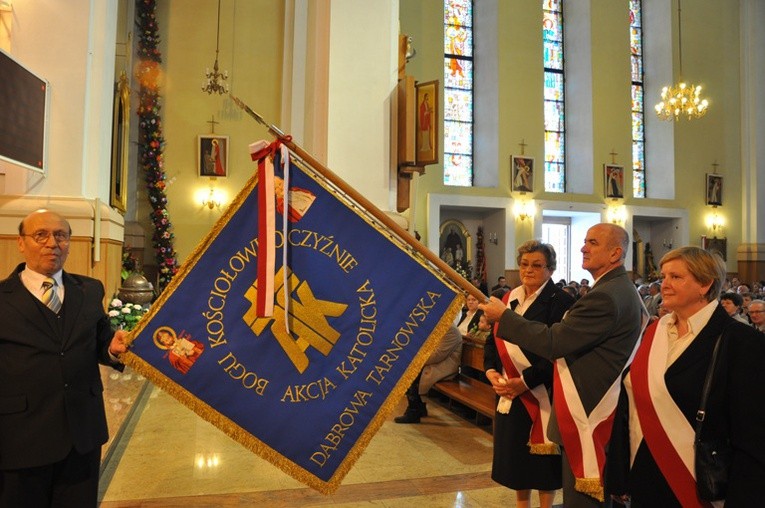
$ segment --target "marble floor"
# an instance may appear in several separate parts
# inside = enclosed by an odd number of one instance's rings
[[[441,401],[427,399],[429,415],[418,425],[399,425],[387,420],[334,494],[325,496],[303,485],[249,451],[141,377],[128,372],[121,374],[105,373],[106,388],[105,396],[113,438],[104,449],[100,496],[102,508],[155,507],[218,507],[241,506],[286,507],[300,506],[375,507],[515,507],[514,493],[490,480],[492,441],[489,425],[478,425],[468,412],[452,411]],[[406,405],[402,400],[398,415]]]

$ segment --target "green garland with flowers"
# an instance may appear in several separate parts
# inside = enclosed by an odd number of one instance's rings
[[[159,83],[162,72],[160,68],[161,56],[157,46],[160,41],[156,19],[156,0],[136,0],[136,20],[138,27],[138,53],[139,61],[136,67],[136,77],[140,86],[138,94],[139,100],[137,113],[139,121],[139,134],[138,151],[139,163],[143,171],[148,192],[149,203],[152,209],[150,217],[154,227],[152,239],[158,271],[158,285],[157,289],[160,293],[167,285],[178,270],[177,254],[174,248],[174,236],[167,208],[166,177],[163,165],[163,144],[159,97]]]

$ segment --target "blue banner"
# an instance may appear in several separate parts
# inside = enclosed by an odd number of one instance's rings
[[[333,492],[403,394],[462,306],[462,297],[458,289],[397,238],[304,163],[290,163],[288,233],[283,235],[281,213],[277,214],[274,317],[256,316],[259,202],[255,175],[247,184],[217,224],[196,249],[135,331],[126,362],[232,437],[304,483],[327,494]],[[273,163],[277,171],[277,209],[284,207],[280,158],[278,152]],[[281,262],[286,247],[288,263]]]

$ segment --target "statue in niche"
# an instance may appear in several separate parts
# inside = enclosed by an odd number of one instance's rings
[[[648,280],[656,280],[659,278],[652,251],[650,243],[645,243],[645,269],[646,275]]]

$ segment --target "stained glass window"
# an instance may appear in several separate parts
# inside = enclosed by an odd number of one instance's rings
[[[444,0],[444,184],[452,186],[473,186],[473,158],[472,154],[473,142],[473,10],[472,0]]]
[[[643,39],[642,16],[642,0],[629,0],[630,32],[631,68],[631,110],[632,132],[632,158],[633,180],[633,198],[646,198],[645,159],[645,128],[644,124],[645,110],[644,106],[643,65]]]
[[[562,6],[563,0],[543,0],[543,25],[544,87],[545,163],[544,173],[545,191],[550,192],[565,192],[565,112],[564,89],[563,24]]]

